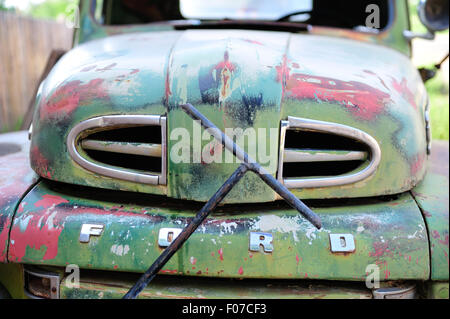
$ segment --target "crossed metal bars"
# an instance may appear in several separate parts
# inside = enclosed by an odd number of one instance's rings
[[[255,173],[290,205],[294,208],[306,219],[319,229],[321,228],[321,220],[315,213],[270,174],[258,163],[254,160],[231,139],[219,129],[192,105],[188,103],[180,106],[190,117],[201,122],[201,124],[208,132],[237,158],[243,162],[227,180],[208,201],[185,228],[182,231],[162,253],[144,274],[140,278],[130,290],[124,295],[123,299],[136,299],[140,293],[154,278],[157,274],[171,258],[177,252],[208,216],[220,203],[231,190],[249,170]]]

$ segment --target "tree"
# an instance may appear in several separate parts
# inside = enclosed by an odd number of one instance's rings
[[[5,3],[4,5],[5,1],[6,0],[0,0],[0,11],[5,11],[9,9],[7,7],[6,9]]]
[[[66,14],[66,10],[71,4],[75,4],[79,1],[69,0],[48,0],[38,4],[33,4],[28,8],[27,13],[32,16],[36,18],[48,19],[52,19],[54,20]]]

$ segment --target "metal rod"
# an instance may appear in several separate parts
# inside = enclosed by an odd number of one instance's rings
[[[190,103],[179,106],[195,120],[198,120],[204,128],[208,130],[209,133],[240,160],[249,166],[249,168],[263,179],[266,184],[267,184],[284,199],[294,208],[299,211],[302,216],[313,224],[316,228],[321,229],[321,219],[308,207],[300,200],[296,197],[282,184],[278,181],[253,159],[244,151],[230,138],[194,107]]]
[[[271,175],[267,173],[268,174],[261,174],[262,167],[257,163],[249,164],[249,169],[251,170],[261,177],[262,180],[284,199],[289,205],[295,209],[306,219],[314,225],[317,229],[321,229],[322,226],[320,217],[316,214],[307,206],[299,199],[295,196],[282,184]]]
[[[240,180],[249,169],[261,177],[265,183],[271,187],[276,192],[294,208],[300,212],[306,219],[319,229],[321,228],[321,221],[319,217],[301,201],[296,197],[284,186],[255,161],[249,157],[247,153],[238,146],[227,136],[190,104],[186,104],[181,106],[194,120],[200,120],[203,127],[229,150],[240,160],[243,162],[237,169],[208,201],[190,222],[174,240],[163,252],[122,299],[135,299],[143,289],[147,286],[170,259],[183,245],[207,217],[220,203],[231,190]]]
[[[145,273],[141,277],[131,289],[127,293],[122,299],[135,299],[139,294],[154,278],[159,271],[182,246],[192,234],[206,218],[218,205],[223,199],[239,181],[244,176],[248,169],[247,165],[241,164],[238,168],[208,201],[191,221],[168,247],[163,252]]]

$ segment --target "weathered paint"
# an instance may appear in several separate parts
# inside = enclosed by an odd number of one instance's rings
[[[241,281],[237,282],[220,280],[192,280],[188,279],[182,280],[176,278],[160,277],[153,281],[151,286],[147,287],[138,297],[142,299],[215,299],[254,299],[263,297],[269,299],[313,299],[372,299],[372,292],[362,285],[353,285],[325,282],[319,283],[309,282],[292,284],[288,282],[270,281],[257,282],[253,281],[247,282]],[[106,299],[121,298],[134,283],[129,279],[118,279],[117,277],[104,279],[83,276],[78,289],[71,289],[67,288],[64,281],[62,282],[60,295],[62,299]]]
[[[26,132],[22,132],[20,136],[18,145],[20,151],[0,157],[0,263],[7,262],[7,251],[10,227],[11,227],[15,211],[17,208],[21,199],[29,188],[36,182],[37,176],[31,168],[27,150],[28,143],[26,143]],[[5,141],[10,142],[17,133],[11,134],[2,134],[0,137],[0,144]]]
[[[406,57],[392,49],[353,40],[313,35],[272,32],[232,30],[188,30],[182,31],[146,32],[118,35],[86,43],[77,47],[63,57],[48,76],[38,100],[33,126],[32,151],[32,166],[41,176],[58,181],[90,186],[166,195],[172,198],[207,201],[239,164],[207,163],[175,163],[168,159],[168,186],[153,186],[101,177],[80,167],[69,157],[66,146],[67,134],[75,124],[95,116],[119,114],[167,114],[168,133],[177,128],[184,127],[190,132],[191,144],[194,137],[191,120],[178,106],[188,101],[221,129],[230,128],[279,129],[280,120],[293,116],[340,123],[360,129],[373,136],[379,142],[382,152],[381,163],[375,175],[357,184],[316,189],[293,190],[301,198],[331,198],[373,196],[397,193],[411,189],[424,175],[426,164],[426,147],[424,113],[426,93],[418,72]],[[231,203],[274,201],[277,196],[255,176],[248,174],[224,201]],[[224,152],[220,145],[211,149],[214,154]],[[179,141],[169,138],[167,150]],[[210,141],[202,141],[202,148]],[[51,142],[52,148],[45,147]]]
[[[427,226],[430,241],[431,263],[431,280],[449,280],[449,192],[449,146],[448,141],[435,141],[432,146],[432,150],[429,170],[425,178],[422,183],[412,190],[413,195],[421,209]]]
[[[381,280],[417,279],[422,280],[429,278],[429,250],[426,229],[421,213],[412,197],[405,194],[389,202],[367,200],[359,205],[336,205],[328,207],[310,205],[322,219],[323,228],[319,231],[295,211],[281,204],[221,207],[205,221],[162,270],[163,274],[209,277],[242,278],[326,279],[364,281],[368,264],[379,264]],[[58,191],[52,190],[47,183],[41,182],[22,200],[25,204],[14,220],[9,251],[9,261],[21,263],[62,266],[74,263],[85,269],[113,270],[131,272],[144,272],[163,251],[157,244],[159,228],[183,228],[192,218],[199,207],[192,203],[167,202],[160,197],[148,198],[146,204],[123,204],[131,200],[126,198],[119,203],[112,202],[109,198],[117,198],[119,194],[96,192],[96,200],[88,198],[90,191],[73,190],[58,186]],[[355,235],[356,252],[348,254],[331,254],[329,244],[329,233],[347,233]],[[249,231],[271,232],[274,237],[274,253],[249,252]],[[101,236],[92,236],[88,245],[78,242],[82,223],[101,224],[106,226]]]
[[[448,280],[448,198],[441,194],[442,189],[448,190],[448,169],[446,179],[442,177],[441,165],[435,165],[428,177],[411,192],[390,200],[365,199],[352,205],[337,201],[327,207],[325,198],[356,197],[398,193],[410,189],[423,177],[426,167],[424,117],[425,90],[418,74],[406,57],[391,48],[409,55],[409,45],[401,34],[407,27],[406,1],[396,2],[396,16],[389,29],[378,35],[313,26],[307,34],[229,30],[175,31],[170,25],[102,27],[96,24],[89,14],[85,0],[82,11],[82,28],[77,31],[76,43],[90,42],[79,46],[63,58],[48,77],[38,95],[32,147],[30,153],[33,169],[46,179],[96,187],[149,193],[184,199],[207,200],[236,166],[230,165],[169,166],[169,183],[167,187],[143,185],[100,177],[85,171],[69,160],[64,141],[69,130],[81,121],[95,116],[117,114],[167,114],[169,127],[189,127],[190,123],[178,107],[179,103],[192,102],[219,127],[277,127],[280,120],[290,115],[341,123],[362,129],[375,137],[382,147],[383,161],[376,176],[365,182],[344,187],[294,191],[300,198],[322,198],[321,204],[311,202],[312,207],[323,218],[324,228],[318,232],[292,210],[278,203],[249,206],[225,206],[212,215],[160,273],[198,277],[309,279],[323,279],[364,281],[366,265],[373,263],[380,267],[382,280]],[[20,263],[63,266],[73,262],[85,269],[143,272],[163,250],[157,246],[158,230],[163,227],[184,227],[198,208],[196,203],[173,201],[161,196],[148,196],[146,204],[124,204],[110,201],[120,193],[95,191],[95,201],[86,195],[92,191],[63,186],[52,189],[48,182],[41,182],[19,203],[21,197],[36,180],[25,157],[15,154],[0,158],[0,170],[5,169],[6,182],[0,179],[0,262],[6,260],[9,229],[12,225],[8,256],[13,265],[0,265],[0,282],[21,275]],[[254,296],[242,287],[222,290],[214,284],[195,296],[185,287],[177,293],[165,284],[144,291],[146,297],[211,297]],[[276,199],[273,193],[250,176],[227,198],[228,202],[272,201]],[[62,290],[63,297],[112,297],[124,295],[131,282],[111,288],[106,284],[84,281],[80,290]],[[355,235],[357,251],[353,253],[338,255],[330,253],[328,233],[350,233]],[[248,252],[248,235],[251,230],[274,233],[275,249],[273,253]],[[346,296],[345,289],[326,288],[319,293],[284,287],[280,290],[264,291],[264,296]],[[78,242],[81,225],[88,222],[105,224],[105,230],[101,237],[92,237],[89,245]],[[437,282],[429,288],[430,296],[448,296],[448,282]],[[125,202],[137,203],[137,195],[130,195]],[[352,297],[362,293],[357,289],[347,294]]]

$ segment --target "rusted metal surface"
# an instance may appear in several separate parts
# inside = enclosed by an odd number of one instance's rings
[[[7,252],[9,237],[9,233],[12,223],[15,211],[21,199],[29,188],[36,182],[37,176],[30,167],[28,153],[29,144],[27,138],[27,132],[0,134],[0,151],[7,149],[2,146],[7,143],[7,147],[10,151],[13,147],[13,152],[4,152],[7,154],[0,157],[0,263],[7,262]]]
[[[140,299],[254,299],[263,297],[269,299],[369,299],[373,298],[370,290],[364,287],[363,283],[353,285],[348,283],[307,281],[294,283],[285,281],[266,280],[254,281],[238,281],[210,279],[195,279],[185,278],[181,281],[177,278],[164,276],[159,276],[139,295]],[[118,299],[122,297],[133,283],[132,276],[123,276],[120,280],[117,275],[113,278],[101,278],[87,275],[81,278],[80,289],[68,289],[63,280],[60,294],[62,299]]]
[[[431,264],[431,280],[449,280],[449,165],[449,146],[448,141],[433,141],[429,171],[422,183],[412,190],[413,195],[421,209],[426,223],[430,242]]]

